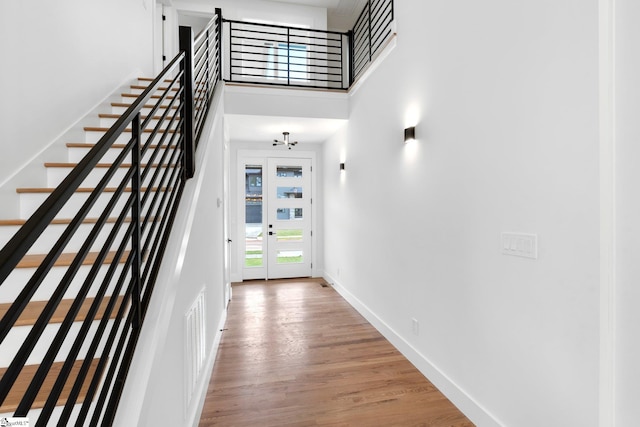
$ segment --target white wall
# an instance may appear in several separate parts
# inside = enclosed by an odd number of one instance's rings
[[[617,427],[628,427],[637,425],[640,414],[638,403],[638,384],[640,380],[640,341],[638,337],[638,325],[640,325],[640,288],[637,281],[640,276],[640,252],[637,242],[640,237],[640,202],[638,188],[640,181],[640,122],[640,86],[637,79],[640,74],[640,53],[637,48],[640,37],[640,29],[637,24],[640,17],[640,3],[632,0],[615,0],[616,10],[615,32],[616,42],[616,73],[615,77],[616,91],[616,193],[617,201],[616,210],[616,236],[617,240],[616,253],[616,319],[615,351],[616,381],[615,394],[616,404],[614,412]]]
[[[0,55],[3,65],[0,69],[0,145],[3,153],[0,157],[0,184],[26,164],[29,159],[55,140],[61,134],[128,79],[152,72],[153,34],[153,2],[149,0],[66,0],[53,2],[41,0],[8,0],[0,2]]]
[[[509,0],[413,1],[396,2],[397,47],[352,97],[349,126],[325,145],[325,276],[381,328],[480,426],[594,426],[598,424],[599,278],[598,116],[598,0],[565,0],[514,2]],[[500,233],[506,231],[538,234],[539,256],[536,260],[501,255]],[[403,127],[417,123],[417,142],[403,145]],[[419,320],[419,335],[413,335],[411,317]],[[341,160],[347,164],[342,175],[335,166]]]
[[[188,426],[197,424],[211,373],[226,312],[224,297],[224,264],[223,207],[216,202],[223,199],[223,142],[222,87],[219,86],[205,125],[198,149],[196,174],[186,185],[165,257],[154,292],[115,421],[115,426],[154,426],[165,425]],[[204,288],[206,299],[206,337],[204,369],[195,388],[190,389],[194,396],[190,402],[186,402],[187,390],[185,384],[187,359],[186,352],[185,315],[198,295]]]

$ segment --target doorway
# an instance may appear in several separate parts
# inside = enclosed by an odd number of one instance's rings
[[[242,172],[243,200],[244,205],[241,211],[244,237],[242,250],[243,280],[292,278],[297,277],[311,277],[312,270],[312,159],[301,157],[268,157],[266,158],[246,158],[241,160],[239,165]]]

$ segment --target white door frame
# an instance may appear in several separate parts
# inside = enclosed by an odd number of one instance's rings
[[[247,159],[264,158],[262,159],[275,158],[307,158],[311,160],[312,170],[311,188],[312,198],[317,199],[317,179],[315,179],[317,168],[317,163],[316,152],[312,151],[290,150],[263,150],[241,149],[237,151],[236,170],[236,181],[237,225],[237,231],[236,233],[238,244],[234,245],[236,249],[237,264],[239,269],[238,273],[243,281],[244,267],[244,245],[241,243],[245,241],[245,225],[244,220],[245,214],[244,181],[245,173],[243,165]],[[318,239],[314,233],[311,243],[311,262],[312,264],[311,273],[314,278],[318,276],[317,269],[318,265],[317,261],[318,251],[317,243]],[[312,231],[317,230],[317,220],[318,216],[317,209],[318,202],[312,202],[311,207],[311,227]]]

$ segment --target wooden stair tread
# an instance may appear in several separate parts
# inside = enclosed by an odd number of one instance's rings
[[[114,107],[124,107],[128,108],[132,105],[131,103],[119,102],[113,102],[110,104]],[[142,107],[145,108],[153,108],[157,105],[153,104],[146,104]],[[178,105],[175,105],[170,108],[174,109],[178,109]],[[159,105],[159,108],[165,108],[168,106],[163,105]]]
[[[32,254],[30,255],[25,255],[15,268],[38,268],[48,254]],[[65,267],[70,266],[77,254],[75,253],[64,253],[59,256],[54,265],[57,267]],[[99,252],[89,252],[83,261],[81,265],[93,265],[99,254]],[[110,251],[107,255],[104,261],[105,264],[110,264],[114,259],[117,251]],[[125,251],[120,260],[121,263],[124,263],[130,251]]]
[[[140,90],[144,90],[148,88],[148,86],[140,85],[131,85],[130,88],[133,89]],[[165,91],[169,88],[167,87],[160,87],[155,90],[160,90]],[[175,87],[170,90],[174,91],[178,91],[179,88]]]
[[[152,82],[156,79],[154,78],[142,77],[138,77],[139,82],[140,81],[145,81]],[[169,83],[173,81],[170,79],[165,79],[164,82]]]
[[[48,302],[49,301],[31,301],[27,306],[18,319],[14,326],[27,326],[34,325],[40,315]],[[60,303],[49,323],[57,324],[62,323],[70,308],[74,301],[73,299],[63,299]],[[81,307],[75,321],[78,322],[84,321],[91,306],[94,302],[96,298],[86,298]],[[106,296],[101,303],[96,314],[96,320],[100,320],[104,315],[109,300]],[[0,320],[12,305],[12,303],[0,303]],[[115,307],[119,307],[123,300],[123,296],[118,296]],[[118,310],[112,310],[110,318],[114,319]]]
[[[21,226],[25,224],[27,220],[25,219],[4,219],[0,221],[0,226]],[[72,219],[70,218],[62,218],[58,219],[54,219],[51,223],[53,225],[67,225],[71,223]],[[98,218],[86,218],[81,222],[84,224],[94,224],[98,222]],[[108,218],[105,223],[115,223],[117,220],[117,218]],[[130,222],[130,218],[125,218],[124,222]]]
[[[56,188],[43,187],[41,188],[17,188],[16,191],[19,194],[31,194],[52,193]],[[95,190],[94,188],[88,187],[82,187],[77,189],[76,188],[76,193],[89,193]],[[102,191],[108,193],[113,193],[118,189],[115,187],[107,187]],[[132,190],[130,187],[124,188],[124,192],[131,192]],[[161,188],[156,187],[152,187],[151,190],[153,191],[157,191]],[[148,190],[147,186],[140,189],[144,192]],[[168,189],[164,187],[160,190],[164,191]]]
[[[141,95],[139,94],[125,93],[121,93],[121,96],[127,98],[137,98]],[[160,95],[151,95],[150,99],[159,99],[163,97]],[[174,98],[174,96],[169,95],[165,97],[166,100],[170,100]]]
[[[67,148],[93,148],[97,143],[91,143],[81,142],[79,143],[66,143]],[[126,144],[114,144],[109,148],[118,149],[122,149],[126,147]],[[164,149],[169,147],[173,149],[177,147],[175,144],[170,146],[166,145],[163,145],[159,148]],[[158,147],[156,143],[149,146],[150,149],[154,149]]]
[[[19,375],[16,382],[3,403],[0,407],[0,413],[11,413],[16,410],[39,366],[37,365],[26,365],[22,370]],[[59,374],[62,369],[64,362],[55,362],[51,367],[49,372],[32,406],[33,409],[42,408],[46,402],[46,399],[50,394]],[[68,379],[58,400],[58,405],[63,405],[67,400],[69,396],[75,380],[78,376],[83,360],[75,361]],[[91,379],[96,371],[99,361],[98,359],[94,359],[91,363],[85,383],[83,385],[77,402],[82,403],[86,395]],[[0,368],[0,377],[4,376],[7,368]]]
[[[111,128],[103,127],[84,127],[84,130],[90,132],[105,132],[109,130]],[[144,134],[145,133],[151,133],[155,130],[153,129],[143,129]],[[123,131],[126,132],[132,132],[132,128],[127,128]],[[167,131],[167,129],[158,129],[158,132],[162,133],[163,132]],[[169,129],[168,132],[171,133],[175,133],[175,129]]]
[[[101,113],[97,116],[99,116],[99,118],[110,119],[117,119],[121,117],[122,116],[121,114],[105,113]],[[162,116],[157,115],[150,118],[153,120],[158,120],[162,119]],[[142,115],[141,114],[141,119],[144,120],[148,118],[148,116]],[[165,120],[171,120],[171,117],[168,116],[163,119]]]

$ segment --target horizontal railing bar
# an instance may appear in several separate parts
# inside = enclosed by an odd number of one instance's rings
[[[372,11],[375,11],[379,9],[381,3],[387,1],[385,0],[371,0],[371,7]]]
[[[250,65],[238,64],[240,65],[232,64],[230,68],[237,68],[260,69],[265,71],[274,72],[282,72],[286,73],[286,63],[272,63],[267,61],[256,59],[248,59],[242,62],[252,64]],[[309,70],[296,70],[290,71],[293,73],[302,73],[311,72],[311,70],[322,69],[341,70],[341,68],[333,65],[325,64],[327,65],[317,65],[309,68]],[[260,64],[274,65],[273,68],[262,66]]]
[[[294,72],[289,74],[292,79],[314,80],[319,81],[335,81],[333,80],[326,79],[316,78],[322,76],[334,76],[339,77],[342,75],[338,73],[324,73],[318,72],[312,73]],[[231,70],[234,75],[245,75],[257,77],[261,77],[267,79],[286,79],[286,72],[276,73],[272,76],[266,76],[263,74],[252,73],[251,71],[256,70],[262,70],[258,68],[244,67],[243,66],[243,70],[248,70],[239,72]],[[306,76],[315,77],[315,79],[306,77]]]
[[[233,63],[251,61],[258,61],[274,65],[285,65],[289,63],[292,65],[296,65],[310,67],[321,67],[321,65],[309,64],[297,64],[295,61],[289,62],[287,56],[281,55],[268,55],[256,52],[247,52],[231,51],[232,55],[241,54],[245,56],[241,58],[234,56],[230,58]],[[320,62],[324,61],[334,63],[339,63],[338,55],[333,54],[326,58],[319,58],[313,57],[309,58],[305,57],[295,57],[291,56],[291,59],[296,59],[309,60],[315,62]],[[268,60],[271,56],[275,60]]]
[[[331,31],[312,29],[303,28],[286,26],[280,25],[269,24],[249,22],[233,20],[223,19],[223,23],[226,22],[233,24],[249,25],[254,26],[274,28],[291,29],[321,33],[334,34],[346,35],[346,32],[335,31]]]
[[[160,185],[166,186],[167,184],[165,181],[166,171],[160,176],[160,170],[156,170],[152,178],[152,182],[157,182],[159,177]],[[162,192],[155,192],[148,209],[149,214],[153,212],[158,196]],[[170,160],[177,162],[181,160],[181,156],[180,155],[181,151],[177,150],[171,150]],[[141,229],[143,232],[146,231],[146,226],[150,218],[146,217],[143,221],[141,225]],[[141,204],[146,206],[148,197],[146,193],[142,198]],[[168,152],[163,153],[163,158],[170,154]],[[176,167],[173,173],[179,170]]]
[[[248,58],[242,59],[234,58],[231,67],[245,67],[244,63],[261,64],[265,64],[269,66],[259,67],[265,70],[273,71],[277,70],[286,71],[287,62],[280,61],[276,62],[268,61],[259,57],[257,58]],[[342,70],[342,68],[333,64],[337,60],[326,60],[324,59],[313,61],[318,63],[310,65],[306,65],[305,68],[310,69],[324,69],[329,68]],[[303,70],[293,70],[290,72],[300,72]],[[290,64],[294,66],[298,64],[294,63]]]
[[[143,318],[146,312],[156,280],[160,265],[156,257],[156,262],[150,271],[149,277],[145,272],[144,277],[148,278],[150,284],[146,289],[142,298],[142,302],[141,302]],[[168,230],[172,227],[177,211],[176,203],[169,203],[168,206],[173,206],[172,210],[166,215],[162,217],[162,224],[160,225],[160,229]],[[182,194],[184,189],[184,181],[181,181],[180,185],[176,186],[176,190],[173,194],[173,198],[168,201],[173,202],[173,200],[180,200]],[[161,245],[159,250],[160,258],[163,256],[166,249],[166,245]],[[158,234],[153,246],[154,248],[160,243],[160,235]],[[165,209],[165,214],[167,213]]]
[[[375,55],[377,52],[381,45],[383,45],[386,40],[391,33],[391,29],[388,29],[386,33],[382,34],[380,38],[374,43],[372,45],[372,51]]]
[[[376,16],[373,17],[372,24],[372,30],[380,27],[383,26],[378,24],[382,22],[389,20],[387,24],[391,22],[391,19],[390,19],[392,11],[390,7],[386,12],[386,15],[384,14],[382,9],[380,15]]]
[[[178,91],[175,95],[167,105],[161,105],[165,100],[164,96],[159,99],[154,106],[146,119],[141,123],[141,127],[145,129],[151,119],[149,117],[155,115],[160,108],[164,109],[164,113],[161,114],[161,117],[166,117],[169,111],[173,109],[179,110],[178,106],[174,105],[176,100],[180,99],[183,89],[181,86]],[[183,73],[181,70],[174,78],[171,84],[172,86],[177,83],[178,85]],[[169,92],[165,92],[165,95]]]
[[[358,28],[358,26],[362,26],[366,24],[367,22],[367,18],[369,9],[368,4],[366,4],[359,16],[356,20],[355,22],[354,29],[354,33]]]
[[[219,15],[215,14],[214,15],[207,25],[194,37],[194,44],[198,44],[199,43],[204,39],[205,39],[207,35],[207,31],[212,29],[215,30],[209,33],[212,34],[217,34],[218,22],[217,20]]]
[[[259,31],[243,30],[236,30],[234,34],[230,35],[232,40],[261,40],[275,42],[286,42],[288,41],[292,43],[296,40],[300,40],[299,44],[324,45],[320,42],[326,42],[325,45],[332,45],[339,44],[345,34],[341,34],[335,38],[331,37],[319,37],[307,34],[293,33],[275,33]],[[271,37],[266,37],[254,36],[260,34]]]
[[[337,86],[324,85],[308,84],[302,84],[294,83],[288,84],[279,82],[269,81],[263,77],[250,80],[248,79],[235,79],[231,78],[226,80],[226,81],[233,83],[253,84],[271,86],[276,86],[281,87],[283,86],[299,88],[325,89],[340,90],[344,90],[344,88]]]
[[[178,146],[172,150],[163,150],[163,154],[160,160],[162,163],[166,162],[166,157],[169,152],[174,152],[178,151]],[[160,172],[160,169],[156,169],[152,177],[150,182],[152,185],[156,182],[156,178]],[[177,133],[172,135],[169,141],[169,146],[174,146],[174,142],[176,138],[179,134]],[[152,169],[145,169],[141,176],[142,181],[146,178]],[[154,161],[160,151],[157,147],[152,154],[150,159]],[[166,138],[168,134],[163,134],[160,142],[163,143]],[[145,205],[147,199],[143,197],[141,201],[141,205]],[[182,126],[183,120],[184,119],[180,118],[177,126]],[[171,157],[169,162],[173,162],[173,157]],[[179,167],[174,169],[180,169]]]

